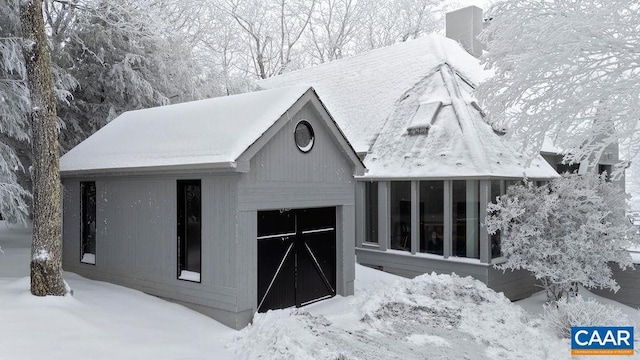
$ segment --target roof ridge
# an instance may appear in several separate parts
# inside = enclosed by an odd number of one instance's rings
[[[451,66],[445,62],[440,69],[445,71],[440,71],[446,88],[450,95],[457,120],[466,141],[464,142],[467,146],[473,161],[488,169],[491,168],[486,161],[487,156],[484,147],[477,136],[478,132],[476,130],[469,112],[466,102],[463,98],[458,85],[454,78],[455,74]]]
[[[360,58],[364,58],[368,56],[373,56],[372,54],[390,51],[391,48],[405,46],[410,43],[422,41],[436,37],[440,37],[447,38],[442,35],[437,33],[429,33],[416,38],[410,39],[403,41],[397,42],[393,44],[372,49],[353,55],[313,65],[290,71],[271,77],[264,79],[257,80],[258,85],[263,82],[268,82],[272,79],[290,75],[291,74],[299,74],[308,71],[314,71],[319,68],[323,68],[349,61]]]

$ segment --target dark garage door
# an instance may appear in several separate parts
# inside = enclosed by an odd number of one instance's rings
[[[335,207],[325,208],[258,211],[258,311],[262,312],[272,309],[278,309],[294,306],[298,307],[335,295],[336,273],[336,218]]]

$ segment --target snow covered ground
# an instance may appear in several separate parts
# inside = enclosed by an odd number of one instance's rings
[[[130,289],[102,282],[92,281],[71,273],[65,273],[65,278],[73,290],[73,296],[37,298],[29,294],[28,266],[30,234],[28,230],[8,228],[0,221],[0,246],[4,252],[0,257],[0,360],[31,359],[367,359],[570,359],[570,342],[554,336],[537,316],[542,312],[543,295],[539,294],[516,305],[472,279],[443,275],[426,275],[410,280],[358,266],[356,273],[356,296],[338,297],[299,309],[286,309],[256,315],[254,323],[242,331],[234,331],[204,316],[185,308]],[[615,303],[627,314],[640,322],[640,317],[636,310]],[[636,353],[640,352],[639,345],[636,341]]]

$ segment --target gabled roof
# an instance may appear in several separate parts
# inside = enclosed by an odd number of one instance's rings
[[[60,171],[64,175],[137,171],[163,171],[175,169],[234,169],[238,171],[247,171],[247,154],[254,154],[266,141],[263,137],[273,136],[277,130],[275,124],[290,111],[295,111],[297,102],[313,100],[317,107],[323,107],[314,90],[308,86],[296,86],[249,93],[126,112],[122,114],[60,158]],[[353,149],[327,113],[325,119],[340,144],[356,166],[363,167]]]
[[[535,160],[528,169],[523,168],[526,162],[518,153],[513,145],[508,143],[487,124],[473,94],[475,85],[490,75],[482,69],[478,61],[453,40],[436,34],[375,50],[353,57],[285,74],[259,82],[260,87],[269,88],[298,84],[312,85],[330,110],[350,141],[359,153],[367,152],[364,162],[368,170],[367,178],[388,178],[501,177],[551,178],[558,175],[541,157]]]

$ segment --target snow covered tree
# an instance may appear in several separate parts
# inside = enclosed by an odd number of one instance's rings
[[[568,152],[564,160],[571,163],[589,162],[596,163],[609,144],[630,144],[626,158],[631,159],[640,145],[640,86],[640,51],[640,7],[637,0],[510,0],[496,3],[488,10],[489,24],[480,37],[487,47],[483,57],[484,63],[495,71],[495,75],[480,86],[480,98],[484,99],[491,121],[496,128],[508,130],[508,134],[523,140],[523,147],[531,157],[538,154],[546,134]]]
[[[221,11],[228,15],[237,26],[237,30],[241,33],[246,49],[241,53],[244,57],[246,68],[251,67],[255,75],[262,79],[283,73],[287,69],[298,67],[294,62],[297,45],[308,27],[316,0],[298,1],[274,0],[270,1],[252,0],[219,0],[214,3],[214,10]]]
[[[28,193],[18,181],[17,173],[25,171],[14,149],[18,143],[27,141],[29,135],[27,114],[29,107],[29,93],[25,83],[26,71],[22,54],[18,5],[16,0],[0,0],[0,214],[11,222],[20,222],[25,223],[28,212],[26,201]]]
[[[548,300],[557,301],[577,283],[589,288],[605,288],[617,291],[619,287],[613,278],[609,263],[615,263],[622,269],[633,266],[628,249],[640,243],[637,235],[624,214],[624,194],[619,187],[605,180],[605,176],[589,173],[584,175],[566,174],[545,185],[537,187],[530,182],[510,186],[505,195],[499,197],[496,204],[489,204],[486,222],[488,232],[493,234],[500,229],[502,236],[501,248],[506,261],[497,267],[503,270],[510,269],[524,269],[530,271],[541,282],[547,292]]]
[[[444,19],[444,0],[369,0],[366,4],[366,10],[362,24],[363,32],[357,44],[357,51],[359,52],[392,45],[397,42],[402,42],[419,37],[426,34],[436,32],[443,32],[445,28]]]
[[[66,290],[62,275],[61,199],[60,193],[58,132],[56,110],[56,100],[54,92],[53,79],[42,10],[42,0],[22,0],[20,4],[20,16],[22,32],[24,38],[23,47],[31,104],[30,113],[34,163],[33,180],[33,234],[31,256],[31,293],[37,296],[54,295],[64,295]]]
[[[78,85],[72,91],[73,101],[62,101],[58,103],[60,116],[64,121],[61,140],[64,149],[69,149],[100,128],[124,111],[198,99],[210,94],[214,81],[203,77],[204,70],[193,54],[188,33],[176,30],[180,11],[169,11],[169,1],[100,0],[96,1],[80,0],[65,2],[46,0],[45,19],[50,30],[54,64],[61,69],[65,69]]]
[[[352,0],[319,0],[317,9],[314,13],[310,27],[311,41],[313,51],[312,54],[316,62],[321,63],[338,59],[355,54],[356,39],[362,35],[362,24],[364,21],[367,8],[367,3],[364,1]]]

